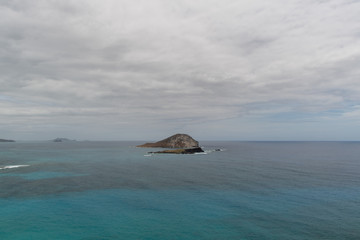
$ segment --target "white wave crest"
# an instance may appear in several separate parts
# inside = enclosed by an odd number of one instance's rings
[[[0,170],[7,169],[17,168],[22,167],[26,167],[30,165],[7,165],[9,166],[0,167]]]

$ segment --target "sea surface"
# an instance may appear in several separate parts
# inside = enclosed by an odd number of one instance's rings
[[[207,154],[183,155],[147,155],[148,151],[155,150],[134,147],[144,142],[19,142],[0,144],[0,240],[7,240],[110,240],[114,239],[139,240],[191,240],[360,240],[360,142],[201,142]]]

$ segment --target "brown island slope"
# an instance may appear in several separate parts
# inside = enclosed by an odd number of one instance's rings
[[[177,148],[173,150],[167,150],[155,152],[149,152],[152,153],[162,153],[183,154],[192,154],[198,152],[203,152],[203,150],[199,147],[199,143],[190,136],[186,134],[175,134],[175,135],[154,143],[146,143],[142,145],[136,146],[138,147],[159,148]]]

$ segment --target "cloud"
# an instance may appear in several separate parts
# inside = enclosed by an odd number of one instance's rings
[[[277,0],[265,1],[197,1],[179,0],[173,1],[155,0],[117,1],[113,0],[97,1],[50,1],[36,0],[29,3],[14,0],[0,2],[0,13],[3,19],[0,23],[0,103],[0,117],[15,123],[9,127],[19,130],[25,121],[28,126],[39,124],[53,124],[60,129],[92,126],[94,136],[107,137],[101,130],[103,122],[130,137],[129,127],[152,126],[157,130],[163,128],[169,131],[185,129],[219,120],[253,117],[267,121],[280,112],[294,115],[319,113],[325,116],[332,111],[353,112],[352,106],[359,104],[360,88],[358,83],[360,55],[359,42],[360,30],[358,26],[360,5],[357,1],[283,1]],[[230,128],[243,127],[232,122]],[[96,132],[93,126],[98,122]],[[17,123],[18,117],[24,120]]]

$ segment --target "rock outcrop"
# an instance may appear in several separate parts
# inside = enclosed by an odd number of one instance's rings
[[[72,140],[65,138],[57,138],[51,141],[56,142],[67,142],[74,141],[76,140]]]
[[[14,140],[0,139],[0,142],[16,142]]]
[[[199,148],[199,143],[190,136],[186,134],[175,134],[175,135],[154,143],[146,143],[142,145],[137,146],[137,147],[162,148],[183,148],[181,149],[190,148]]]
[[[195,147],[197,148],[181,149],[176,149],[160,151],[152,152],[148,152],[151,154],[159,154],[163,153],[168,154],[189,154],[200,153],[205,152],[199,147]]]

